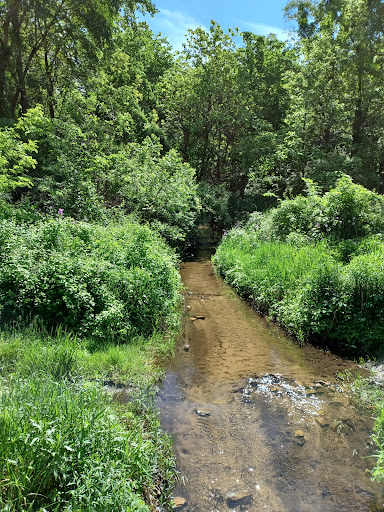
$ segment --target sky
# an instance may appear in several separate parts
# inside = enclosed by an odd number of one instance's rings
[[[160,11],[152,19],[149,15],[145,16],[145,20],[155,34],[160,33],[167,38],[175,50],[181,50],[188,28],[194,29],[200,26],[208,31],[212,19],[218,22],[225,31],[229,28],[234,28],[238,27],[240,31],[250,31],[259,35],[266,35],[273,32],[282,40],[288,39],[287,30],[292,27],[292,22],[285,21],[282,11],[288,0],[192,0],[188,1],[166,0],[154,0],[156,7]]]

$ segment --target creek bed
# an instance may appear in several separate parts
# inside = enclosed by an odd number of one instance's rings
[[[185,504],[178,509],[188,512],[232,511],[305,512],[376,512],[384,510],[383,485],[371,481],[369,471],[374,465],[374,446],[370,437],[373,424],[370,412],[356,406],[347,396],[337,375],[354,367],[353,363],[309,346],[300,347],[273,324],[269,324],[229,289],[222,280],[214,275],[208,250],[194,261],[183,263],[180,270],[185,288],[185,335],[169,367],[157,399],[164,429],[172,435],[179,471],[184,476],[175,489],[174,495],[185,499],[177,502]]]

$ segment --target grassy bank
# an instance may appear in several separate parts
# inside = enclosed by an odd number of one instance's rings
[[[131,220],[122,225],[101,226],[61,219],[50,220],[30,226],[4,222],[1,229],[0,255],[2,263],[0,275],[0,299],[2,330],[0,334],[0,462],[2,477],[0,484],[0,501],[2,510],[17,511],[148,511],[168,500],[175,473],[174,461],[168,437],[162,432],[153,402],[153,385],[161,374],[161,363],[172,351],[177,322],[180,284],[173,253],[150,229]],[[114,399],[114,393],[105,391],[104,384],[111,381],[128,385],[128,399]]]
[[[331,191],[321,197],[311,183],[308,197],[299,197],[293,200],[282,201],[279,207],[264,214],[255,213],[245,225],[232,230],[225,235],[213,259],[215,270],[244,297],[251,301],[258,310],[275,320],[291,334],[301,341],[310,341],[318,345],[352,357],[381,355],[384,351],[384,246],[383,238],[384,204],[382,197],[355,184],[347,177],[343,177]],[[380,409],[377,422],[376,439],[380,452],[381,462],[375,476],[382,475],[384,411]]]

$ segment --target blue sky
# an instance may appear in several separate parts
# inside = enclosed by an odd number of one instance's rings
[[[290,22],[285,22],[282,11],[288,0],[193,0],[184,2],[175,0],[155,0],[155,5],[160,12],[153,18],[146,15],[145,19],[155,34],[161,33],[166,36],[176,50],[180,50],[188,28],[194,29],[199,26],[208,29],[210,25],[210,20],[213,19],[219,23],[224,30],[237,27],[242,31],[250,31],[260,35],[266,35],[272,32],[277,34],[280,39],[284,40],[288,38],[287,31],[291,26]]]

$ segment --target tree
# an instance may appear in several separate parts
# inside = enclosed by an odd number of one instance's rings
[[[327,187],[334,183],[339,171],[348,173],[358,182],[371,188],[376,187],[384,191],[384,155],[382,137],[384,115],[381,98],[384,92],[384,45],[383,41],[384,21],[384,10],[382,2],[375,0],[345,0],[312,2],[300,0],[289,3],[286,9],[287,15],[298,22],[300,39],[298,47],[301,54],[301,73],[291,77],[290,87],[292,100],[291,108],[287,120],[290,130],[302,141],[297,151],[301,156],[302,175],[319,181]]]
[[[87,0],[83,2],[72,0],[0,0],[0,117],[17,116],[17,105],[24,114],[29,106],[29,92],[28,81],[38,60],[37,67],[40,73],[44,69],[45,77],[45,90],[50,100],[50,114],[54,116],[54,95],[58,69],[64,63],[72,70],[79,66],[88,66],[97,49],[110,37],[114,21],[123,12],[126,18],[132,17],[137,5],[154,13],[154,7],[150,0]]]
[[[242,194],[247,184],[249,168],[269,150],[264,142],[265,135],[281,125],[285,114],[287,95],[283,88],[282,76],[291,65],[291,57],[285,46],[274,37],[262,38],[246,32],[243,36],[246,47],[238,49],[235,43],[238,32],[229,30],[226,35],[217,23],[212,22],[209,33],[200,28],[190,33],[182,55],[175,66],[169,70],[163,81],[163,105],[165,121],[163,125],[171,145],[176,145],[185,159],[196,168],[199,178],[217,184],[224,183],[232,190]]]

